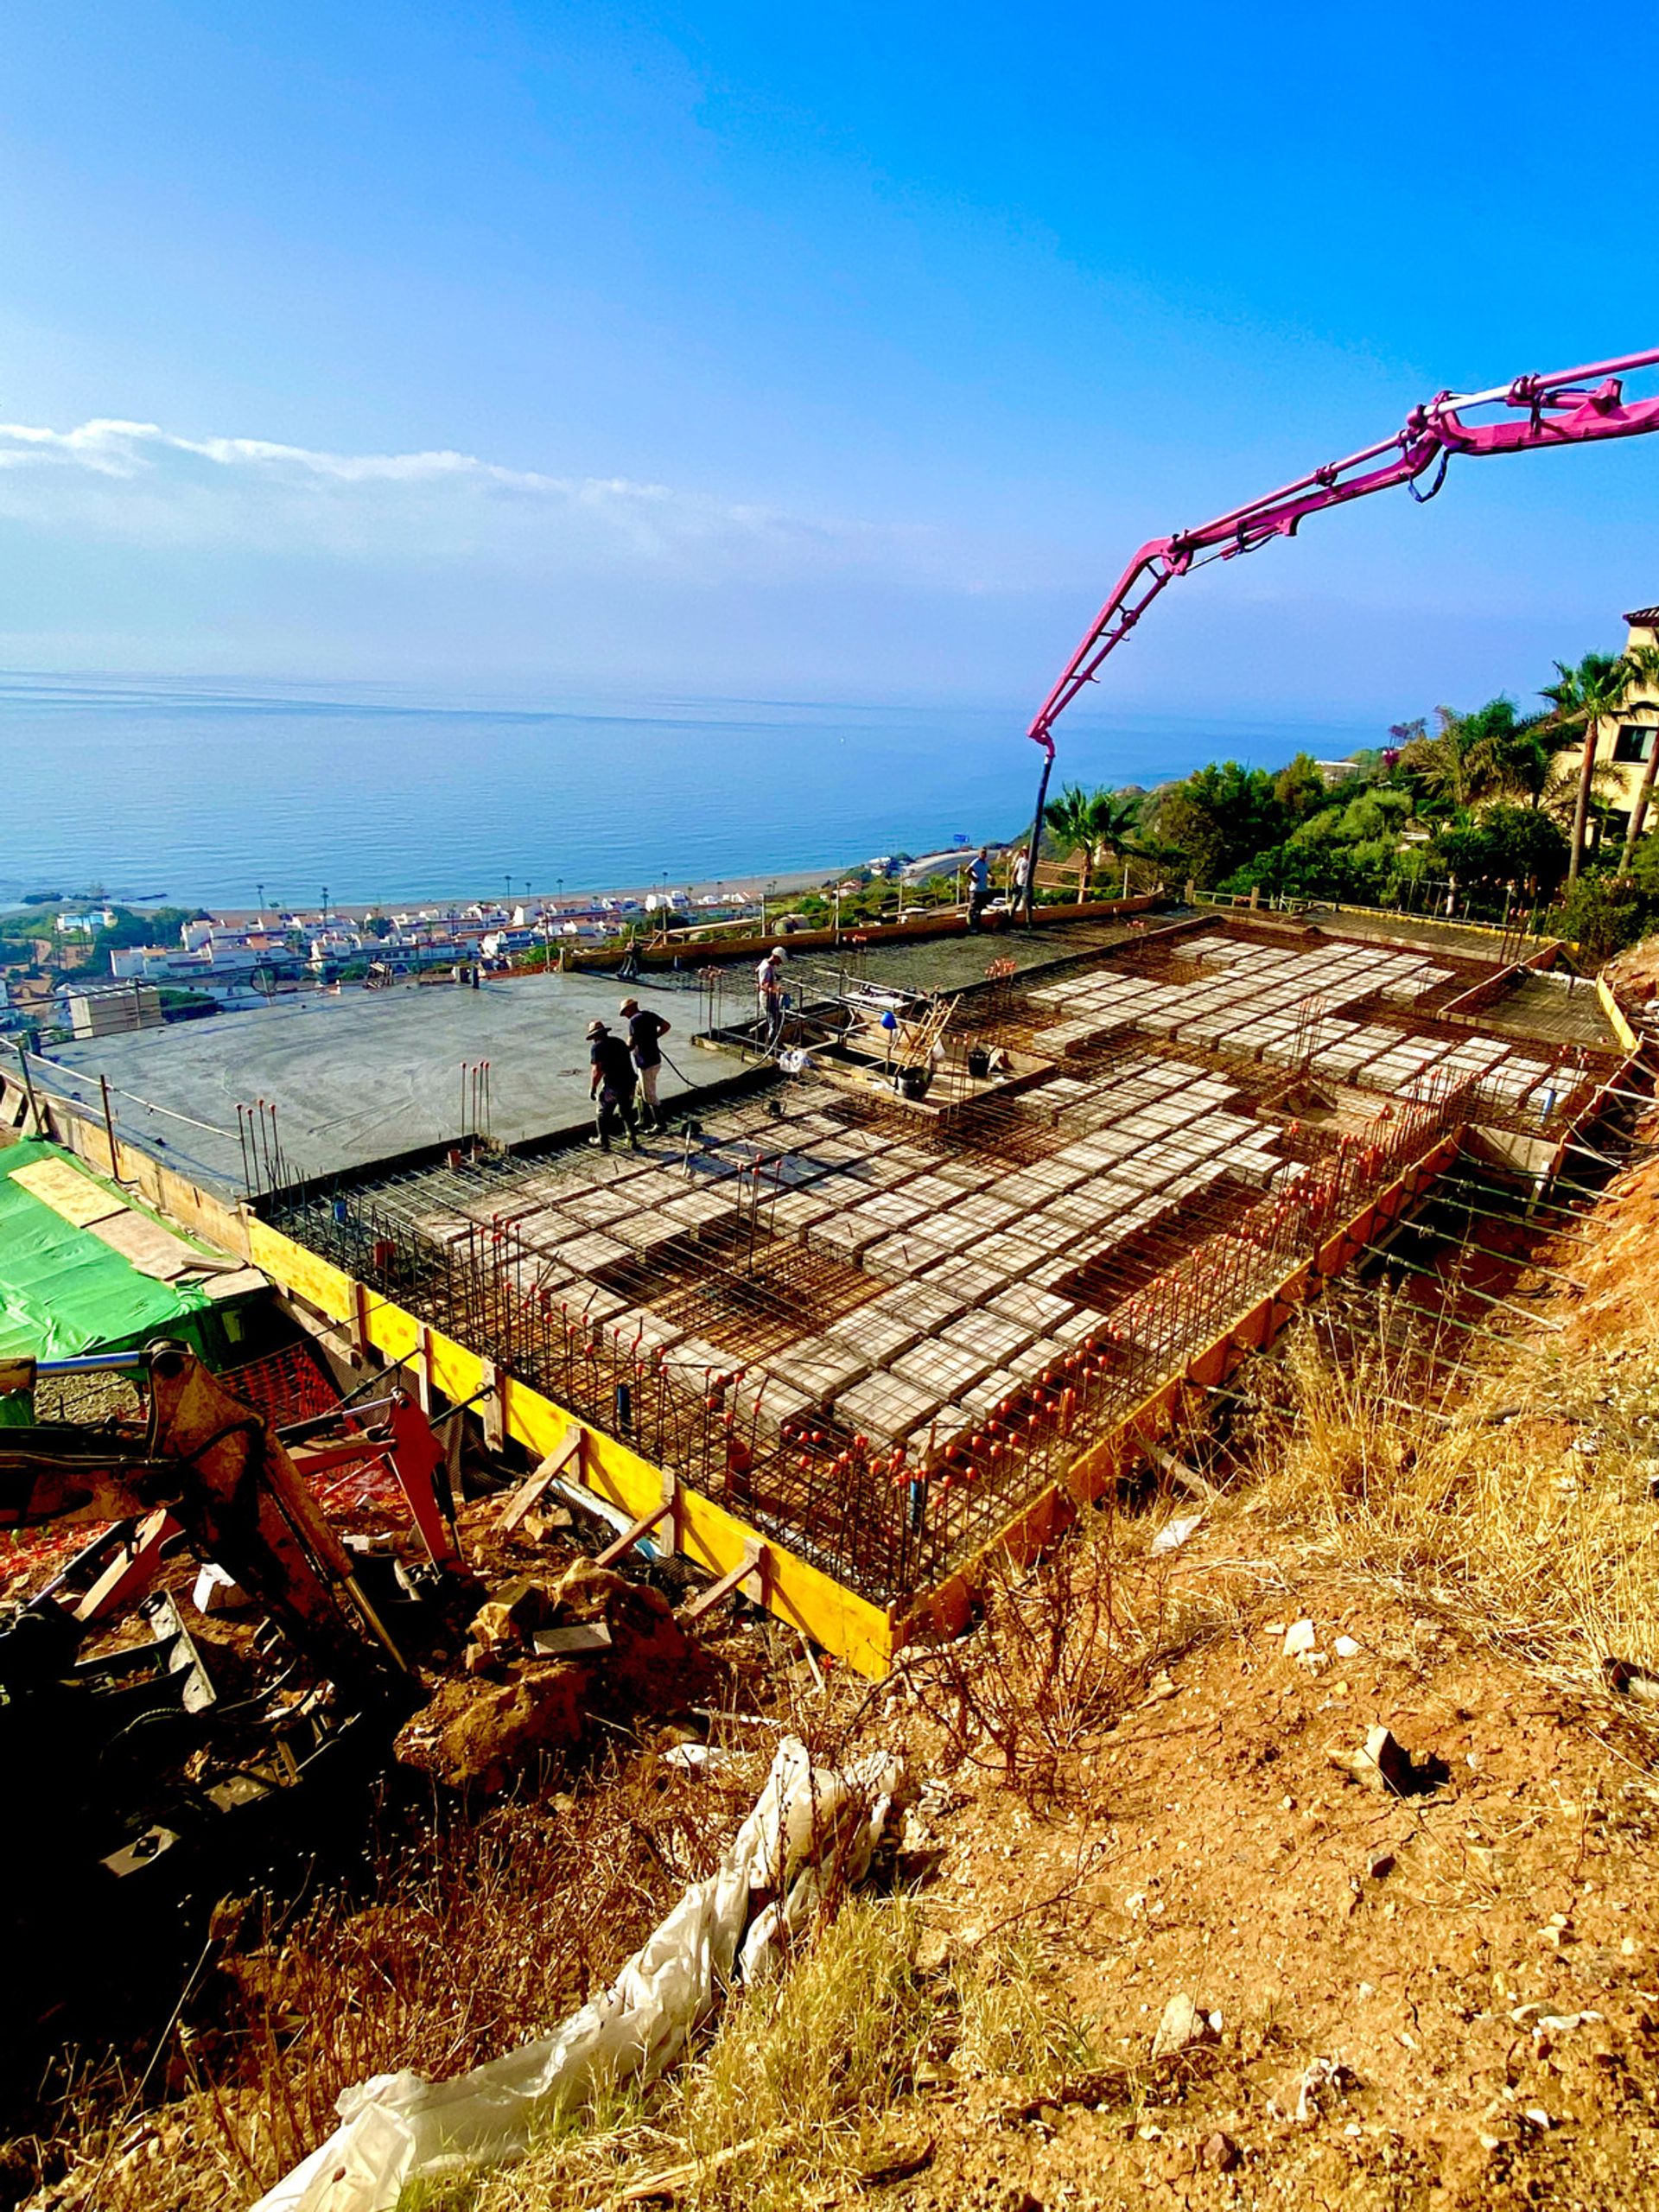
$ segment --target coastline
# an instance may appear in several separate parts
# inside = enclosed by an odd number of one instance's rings
[[[847,871],[830,862],[823,868],[685,881],[660,876],[645,885],[556,890],[539,888],[512,893],[512,904],[530,903],[570,912],[585,908],[603,899],[643,900],[668,888],[689,893],[693,898],[720,892],[737,900],[783,898],[814,891]],[[357,921],[376,912],[429,911],[439,915],[463,912],[468,905],[499,906],[505,894],[487,890],[449,897],[390,901],[329,900],[329,914]],[[258,918],[258,910],[251,906],[211,908],[214,919],[236,926],[250,925]],[[267,912],[309,912],[306,907],[273,908]]]

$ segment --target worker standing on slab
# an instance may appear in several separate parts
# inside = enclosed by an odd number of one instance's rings
[[[982,846],[969,866],[968,872],[969,895],[969,899],[968,928],[976,932],[982,927],[982,917],[991,894],[990,874],[987,847]]]
[[[774,1041],[781,1031],[784,1006],[783,975],[785,953],[782,945],[776,945],[757,967],[757,988],[760,1014],[765,1041],[769,1045]]]
[[[620,1001],[619,1011],[627,1022],[629,1041],[643,1098],[643,1125],[649,1132],[658,1132],[662,1126],[658,1096],[662,1058],[659,1039],[671,1032],[671,1024],[651,1009],[641,1008],[637,999],[629,995]]]
[[[590,1095],[596,1105],[596,1132],[588,1141],[591,1146],[609,1153],[612,1135],[620,1126],[626,1128],[631,1150],[639,1150],[635,1104],[635,1071],[630,1046],[623,1038],[613,1034],[601,1020],[590,1022],[586,1033],[590,1046],[591,1081]]]

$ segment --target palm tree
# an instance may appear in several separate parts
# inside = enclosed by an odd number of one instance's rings
[[[1557,661],[1558,682],[1541,691],[1554,709],[1547,719],[1548,726],[1561,733],[1582,732],[1582,748],[1569,849],[1567,884],[1569,891],[1578,879],[1582,865],[1592,791],[1596,771],[1596,744],[1601,721],[1617,712],[1633,679],[1634,670],[1624,658],[1592,652],[1574,668]]]
[[[1620,875],[1630,874],[1637,842],[1642,834],[1659,764],[1659,732],[1656,732],[1629,822],[1620,866]],[[1624,657],[1631,672],[1631,680],[1659,690],[1659,646],[1647,645],[1632,648]]]
[[[1099,867],[1109,857],[1124,850],[1139,812],[1139,799],[1103,789],[1086,793],[1079,785],[1065,785],[1058,799],[1049,802],[1044,810],[1045,823],[1065,851],[1082,850],[1091,870]]]
[[[1498,780],[1492,756],[1492,734],[1486,726],[1495,709],[1509,707],[1506,702],[1497,702],[1473,715],[1461,715],[1445,705],[1435,709],[1439,729],[1431,738],[1420,723],[1400,753],[1400,764],[1421,780],[1433,807],[1459,813],[1489,793]]]

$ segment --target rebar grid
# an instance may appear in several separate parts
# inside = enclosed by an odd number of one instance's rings
[[[973,1035],[1052,1062],[1037,1086],[929,1115],[893,1097],[798,1079],[721,1115],[716,1134],[650,1160],[510,1161],[464,1147],[447,1165],[321,1202],[297,1198],[282,1225],[340,1265],[881,1605],[898,1605],[937,1583],[1315,1254],[1333,1231],[1447,1135],[1471,1122],[1563,1133],[1610,1073],[1590,1052],[1540,1052],[1530,1095],[1493,1103],[1480,1073],[1429,1065],[1395,1097],[1332,1082],[1339,1108],[1291,1117],[1283,1100],[1317,1057],[1322,1021],[1372,995],[1315,989],[1289,1007],[1274,1058],[1122,1028],[1061,1058],[1043,1040],[1057,1016],[1004,971],[967,994]],[[858,1370],[882,1388],[861,1401],[824,1363],[861,1306],[925,1291],[937,1268],[965,1268],[995,1242],[1008,1292],[963,1289],[951,1328],[991,1326],[998,1299],[1027,1299],[1031,1319],[1018,1359],[978,1366],[979,1385],[921,1391],[937,1415],[892,1415],[887,1355]],[[1102,970],[1198,982],[1205,964],[1147,942],[1119,945]],[[1401,1036],[1468,1040],[1477,1029],[1385,1002],[1365,1021]],[[1047,1173],[1050,1164],[1129,1127],[1151,1121],[1115,1166]],[[1115,1185],[1113,1222],[1068,1209],[1066,1172],[1091,1194]],[[906,1338],[925,1365],[950,1366],[938,1321]],[[1208,1103],[1170,1116],[1173,1071]],[[1263,942],[1237,923],[1217,933]]]
[[[767,1376],[739,1363],[725,1367],[671,1344],[652,1345],[642,1316],[617,1325],[548,1284],[549,1257],[508,1221],[472,1222],[444,1240],[415,1228],[368,1195],[296,1204],[281,1225],[349,1273],[652,1460],[878,1603],[897,1605],[938,1582],[1043,1489],[1310,1255],[1338,1224],[1468,1116],[1471,1085],[1399,1111],[1368,1143],[1345,1136],[1286,1194],[1229,1205],[1227,1224],[1129,1288],[1101,1285],[1102,1320],[973,1425],[938,1423],[905,1445],[854,1433],[815,1411],[771,1418]],[[643,1266],[663,1268],[671,1243],[676,1294],[690,1294],[690,1269],[703,1273],[702,1306],[722,1296],[787,1304],[791,1275],[734,1267],[735,1230],[728,1216],[714,1233],[667,1240]]]

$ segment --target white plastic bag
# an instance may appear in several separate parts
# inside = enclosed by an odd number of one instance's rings
[[[411,2179],[522,2155],[534,2133],[607,2080],[632,2075],[648,2082],[674,2062],[732,1975],[741,1942],[742,1976],[757,1975],[775,1948],[779,1929],[801,1924],[838,1857],[847,1879],[861,1876],[881,1832],[899,1770],[881,1753],[841,1770],[814,1770],[801,1742],[784,1738],[761,1794],[715,1874],[690,1887],[606,1993],[570,2016],[556,2032],[447,2082],[433,2083],[410,2071],[378,2075],[340,2097],[340,2126],[260,2201],[252,2212],[390,2212]],[[754,1893],[771,1898],[749,1927]]]

